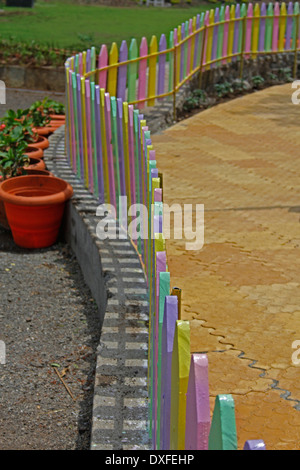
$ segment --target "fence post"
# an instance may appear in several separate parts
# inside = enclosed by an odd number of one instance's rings
[[[171,295],[173,295],[177,296],[178,300],[178,318],[180,321],[181,317],[181,302],[182,290],[180,288],[176,287],[174,287],[173,289],[172,287]]]
[[[297,62],[298,44],[299,26],[299,12],[296,16],[296,26],[295,31],[296,29],[295,38],[295,42],[294,59],[293,76],[295,80],[297,77]]]

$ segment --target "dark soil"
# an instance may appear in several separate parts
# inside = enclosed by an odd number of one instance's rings
[[[87,450],[90,446],[90,439],[96,350],[99,339],[98,309],[85,283],[76,260],[66,244],[58,243],[49,249],[33,250],[19,249],[13,242],[11,233],[0,228],[0,340],[5,342],[6,356],[5,364],[0,363],[0,450]]]

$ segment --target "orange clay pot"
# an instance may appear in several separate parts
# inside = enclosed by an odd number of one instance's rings
[[[63,121],[65,121],[66,116],[63,113],[62,115],[56,114],[50,114],[49,116],[51,120],[58,121],[58,120]]]
[[[43,150],[47,149],[49,146],[49,142],[47,138],[43,136],[39,135],[36,141],[30,144],[31,147],[39,148]]]
[[[29,156],[30,162],[28,166],[26,166],[22,167],[26,170],[32,170],[30,169],[41,170],[45,170],[46,168],[45,162],[41,159],[34,157]]]
[[[57,240],[65,206],[65,202],[73,196],[73,188],[64,180],[51,176],[26,175],[5,180],[0,185],[0,198],[4,203],[7,219],[12,232],[13,239],[18,246],[31,249],[38,248],[44,248],[53,245]]]
[[[35,158],[42,159],[43,157],[43,149],[35,147],[30,144],[26,149],[24,153],[24,154],[29,156],[31,158]]]
[[[32,128],[33,132],[35,132],[39,135],[46,136],[46,137],[48,136],[57,130],[57,127],[47,126],[43,127]]]

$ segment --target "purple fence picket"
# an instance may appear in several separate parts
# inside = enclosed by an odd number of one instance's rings
[[[204,21],[204,25],[206,26],[205,35],[204,41],[205,41],[204,45],[203,58],[202,65],[205,65],[207,60],[206,56],[208,33],[208,28],[207,28],[209,24],[209,11],[206,11]]]
[[[138,100],[143,100],[146,98],[147,82],[147,59],[143,59],[139,61],[138,82]],[[144,36],[141,41],[139,53],[139,56],[142,57],[147,56],[148,52],[148,45],[147,40]],[[137,107],[140,109],[144,108],[145,104],[145,102],[140,102],[142,103],[138,103]]]
[[[107,46],[102,44],[101,49],[98,58],[98,69],[109,66],[108,65],[108,53]],[[104,70],[99,72],[99,77],[98,81],[100,88],[106,89],[107,79],[107,70]]]
[[[266,19],[264,18],[260,18],[259,38],[259,42],[258,49],[260,51],[264,51],[265,47],[265,35],[266,23]],[[260,13],[261,17],[263,17],[267,15],[266,3],[265,5],[264,1],[261,6],[261,10]]]
[[[121,100],[126,101],[126,96],[127,74],[127,65],[123,65],[123,66],[120,65],[118,69],[117,93],[117,97],[123,99]],[[127,43],[124,39],[121,44],[119,54],[119,63],[127,61],[128,57],[128,50]]]
[[[180,52],[180,83],[183,79],[184,77],[184,71],[185,55],[185,51],[186,43],[185,41],[182,45],[181,43]],[[183,41],[184,40],[186,36],[185,31],[185,23],[182,23],[181,26],[181,41]]]
[[[200,47],[199,41],[200,43],[200,34],[201,34],[200,32],[195,35],[195,45],[194,52],[193,65],[193,69],[194,69],[199,65],[198,63],[198,59]],[[196,30],[199,30],[200,28],[200,15],[199,13],[196,17]]]
[[[186,419],[185,446],[185,450],[207,450],[211,420],[210,415],[209,389],[208,374],[208,360],[206,354],[192,354],[187,394]]]
[[[192,57],[191,59],[192,51],[192,41],[191,37],[189,38],[187,42],[187,57],[186,74],[187,76],[190,74],[191,70],[191,63]],[[193,21],[191,18],[188,23],[188,35],[191,36],[193,32]]]
[[[83,72],[82,52],[79,53],[78,64],[78,71],[81,76]]]
[[[157,94],[159,95],[164,93],[165,89],[165,83],[166,63],[166,54],[160,54],[158,58],[158,75]],[[160,39],[159,46],[159,52],[164,52],[167,48],[167,43],[166,38],[164,34],[162,34]]]
[[[245,442],[243,450],[266,450],[266,448],[265,444],[263,440],[249,440]]]
[[[166,296],[162,331],[162,345],[161,382],[161,430],[160,435],[161,439],[160,446],[160,450],[170,450],[170,415],[171,393],[171,370],[173,346],[176,322],[178,319],[178,300],[177,296]]]
[[[228,48],[228,44],[229,28],[230,12],[230,8],[228,4],[225,9],[225,19],[223,35],[223,46],[222,53],[223,57],[226,57],[228,53],[227,54]],[[228,63],[227,62],[227,59],[225,59],[221,62],[224,64]]]
[[[77,169],[76,164],[76,149],[75,128],[75,123],[74,108],[73,91],[72,82],[73,78],[73,74],[72,70],[69,70],[69,86],[70,106],[70,112],[71,132],[71,140],[72,158],[71,158],[73,170],[75,174]]]
[[[292,34],[293,22],[293,18],[288,16],[287,18],[286,29],[286,35],[285,48],[286,50],[290,50],[292,46],[291,43]],[[287,12],[288,15],[292,15],[293,13],[294,7],[293,2],[289,2]]]
[[[249,3],[247,13],[246,27],[245,46],[245,51],[246,53],[245,58],[249,58],[250,57],[249,54],[251,50],[252,30],[253,11],[253,7],[252,3]]]

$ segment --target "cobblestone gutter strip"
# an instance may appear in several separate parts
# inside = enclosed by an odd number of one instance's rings
[[[62,127],[50,137],[50,147],[43,153],[47,168],[57,176],[66,180],[73,186],[74,194],[66,209],[65,222],[62,233],[75,253],[87,284],[98,305],[101,324],[101,335],[97,358],[94,394],[91,450],[138,450],[149,449],[149,438],[147,428],[147,370],[148,348],[148,308],[146,283],[140,261],[129,239],[118,238],[100,241],[96,235],[96,227],[100,220],[95,214],[99,203],[84,187],[71,171],[65,153],[64,127]]]

